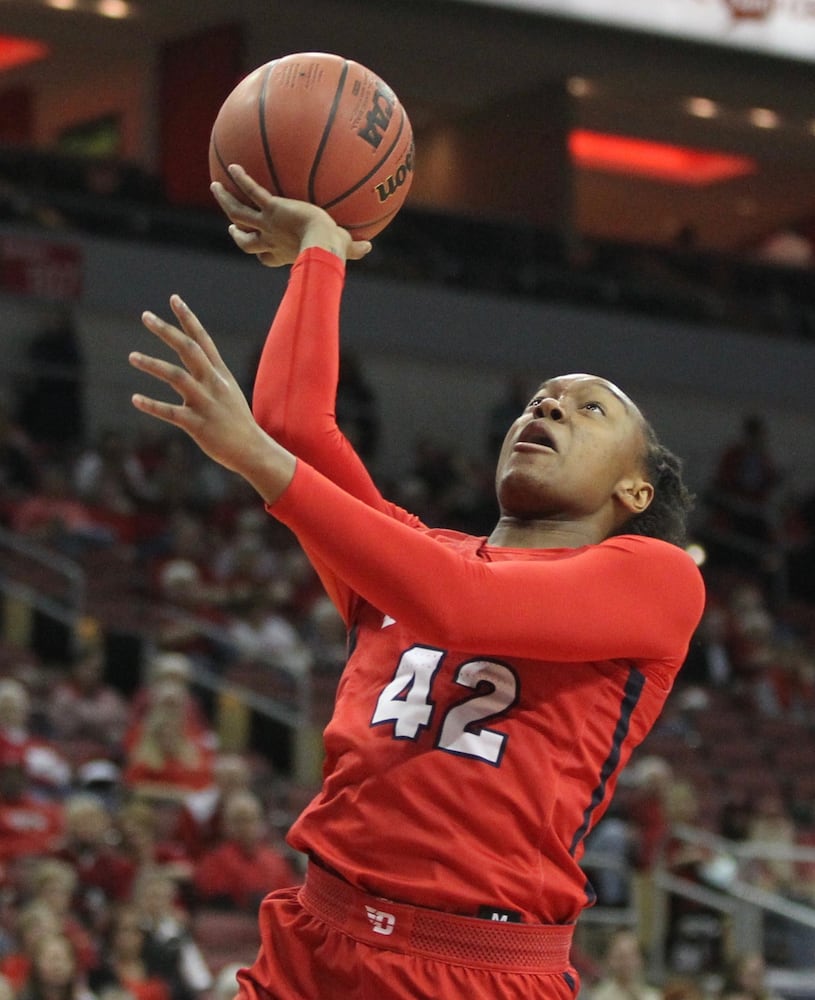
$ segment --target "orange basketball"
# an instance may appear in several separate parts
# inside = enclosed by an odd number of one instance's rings
[[[211,179],[220,181],[237,196],[241,196],[227,175],[227,165],[237,163],[273,194],[305,201],[321,206],[356,239],[369,239],[378,233],[397,215],[409,191],[413,174],[413,132],[407,113],[390,87],[378,76],[360,64],[336,55],[315,52],[293,54],[268,62],[247,75],[226,98],[214,122],[210,140],[209,161]]]

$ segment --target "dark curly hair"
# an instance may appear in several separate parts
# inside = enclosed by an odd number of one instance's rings
[[[645,453],[644,458],[646,475],[654,488],[654,494],[650,505],[641,513],[633,516],[620,527],[617,534],[637,534],[657,538],[682,547],[687,543],[687,521],[694,504],[694,498],[687,488],[682,477],[682,460],[660,443],[653,428],[647,421],[642,421],[645,438]]]

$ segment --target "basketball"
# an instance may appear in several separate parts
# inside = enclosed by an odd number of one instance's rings
[[[391,222],[404,203],[412,182],[414,149],[412,128],[406,112],[391,88],[382,79],[361,64],[337,55],[316,52],[287,55],[262,65],[240,81],[221,106],[212,127],[209,151],[210,175],[238,197],[243,197],[227,174],[228,164],[239,163],[251,177],[274,194],[319,205],[356,239],[371,239]]]

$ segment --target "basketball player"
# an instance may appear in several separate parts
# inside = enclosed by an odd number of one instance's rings
[[[291,828],[289,843],[310,858],[305,888],[271,893],[260,907],[262,944],[257,961],[239,975],[242,1000],[522,1000],[575,997],[580,983],[569,958],[573,925],[594,894],[579,866],[585,838],[605,810],[622,767],[659,715],[701,615],[704,597],[699,571],[680,545],[688,499],[677,460],[661,446],[633,401],[614,384],[594,375],[572,374],[546,379],[508,430],[495,473],[500,516],[489,538],[431,529],[383,498],[334,421],[333,404],[338,369],[339,309],[346,262],[368,251],[315,206],[273,197],[233,166],[232,178],[256,208],[245,207],[216,184],[214,188],[238,247],[270,266],[294,264],[260,361],[252,412],[201,323],[177,295],[170,300],[177,326],[145,312],[144,326],[176,352],[180,366],[134,351],[130,363],[176,390],[175,404],[134,394],[136,409],[181,428],[213,459],[246,478],[272,514],[296,534],[349,627],[349,656],[325,738],[324,787]]]

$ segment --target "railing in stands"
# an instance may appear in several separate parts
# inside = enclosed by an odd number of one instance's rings
[[[672,899],[690,902],[721,916],[727,921],[726,935],[732,949],[739,953],[759,953],[768,957],[769,975],[782,977],[797,984],[796,997],[815,997],[815,899],[797,899],[765,888],[751,881],[746,870],[751,861],[787,862],[794,865],[815,866],[815,847],[770,843],[731,841],[701,829],[678,824],[672,831],[674,842],[697,848],[721,862],[719,879],[703,884],[673,873],[664,857],[660,859],[652,875],[653,895],[649,914],[650,932],[649,972],[656,982],[662,981],[667,971],[666,945],[669,938],[669,913]],[[767,956],[768,928],[772,922],[785,928],[798,942],[788,961],[773,967],[773,956]]]
[[[67,626],[73,626],[85,611],[86,579],[84,571],[79,564],[47,547],[38,544],[4,528],[0,528],[0,591],[10,600],[38,610]]]

